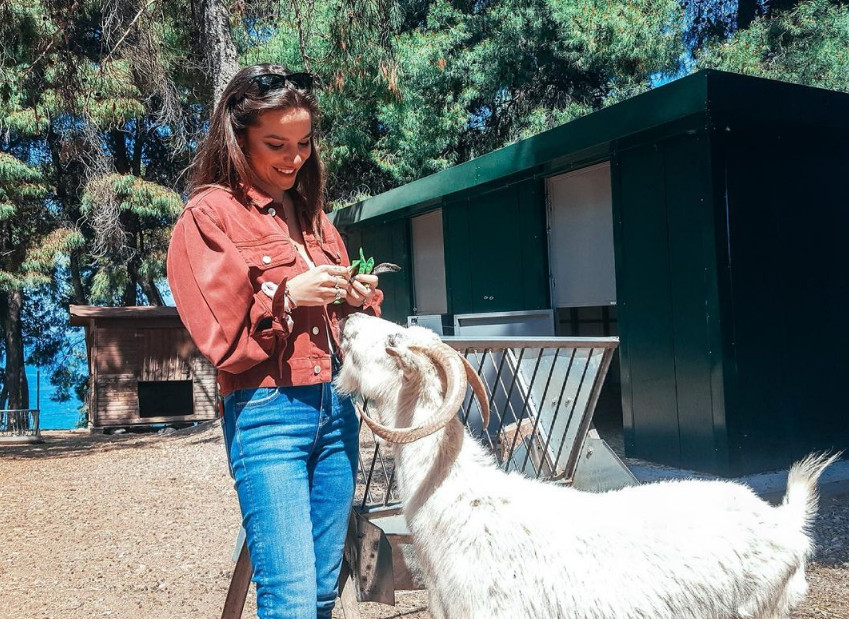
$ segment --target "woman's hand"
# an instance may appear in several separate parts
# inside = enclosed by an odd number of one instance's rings
[[[360,307],[374,296],[378,285],[378,276],[367,274],[359,274],[352,277],[350,287],[345,298],[348,304],[356,307]]]
[[[346,298],[352,286],[348,279],[348,270],[345,266],[321,265],[315,268],[300,274],[288,280],[287,284],[290,297],[296,306],[319,306],[328,305],[338,299]]]

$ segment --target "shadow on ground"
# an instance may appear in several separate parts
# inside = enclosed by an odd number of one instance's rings
[[[179,429],[169,428],[165,432],[139,431],[130,431],[120,434],[112,434],[92,433],[87,430],[59,431],[43,431],[42,436],[45,442],[30,444],[0,444],[0,460],[43,459],[74,457],[95,452],[103,452],[159,445],[164,441],[181,440],[189,440],[193,443],[219,442],[222,438],[218,421],[201,422],[191,427]]]

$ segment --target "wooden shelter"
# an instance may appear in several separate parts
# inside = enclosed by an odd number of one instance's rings
[[[217,391],[215,370],[196,348],[180,319],[175,307],[99,307],[70,305],[70,325],[85,327],[90,377],[88,404],[90,429],[98,429],[168,423],[181,423],[210,420],[217,418]]]

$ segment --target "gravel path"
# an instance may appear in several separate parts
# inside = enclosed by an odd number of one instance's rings
[[[0,445],[0,512],[3,524],[0,528],[0,581],[5,586],[0,611],[1,619],[90,619],[100,617],[127,619],[194,619],[219,617],[232,569],[231,554],[239,522],[237,502],[226,467],[218,424],[210,424],[163,435],[92,435],[85,431],[45,432],[45,444],[24,446]],[[794,614],[794,619],[849,619],[849,494],[824,498],[815,531],[819,550],[810,574],[811,591],[805,605]],[[429,619],[424,592],[400,593],[396,608],[363,603],[360,610],[365,619]],[[251,593],[244,617],[256,616]]]

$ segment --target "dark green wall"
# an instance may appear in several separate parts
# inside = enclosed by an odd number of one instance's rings
[[[727,189],[726,217],[728,224],[729,268],[726,336],[735,359],[728,369],[728,427],[733,468],[745,471],[775,468],[816,449],[849,447],[849,417],[845,385],[849,376],[849,360],[846,309],[849,305],[849,279],[847,275],[846,240],[849,225],[849,135],[783,125],[759,126],[749,122],[728,123],[717,151]]]
[[[671,465],[706,470],[719,470],[725,467],[725,434],[721,426],[724,415],[721,397],[721,360],[718,354],[719,329],[709,143],[705,134],[693,134],[619,150],[613,157],[614,225],[625,441],[628,454]]]
[[[613,158],[614,221],[625,443],[629,455],[681,467],[733,475],[782,468],[812,450],[849,448],[849,415],[843,386],[849,376],[849,361],[845,309],[849,304],[849,289],[844,246],[849,223],[849,135],[731,118],[716,121],[717,131],[700,132],[617,150]]]
[[[400,272],[380,275],[380,287],[384,293],[382,312],[383,317],[401,324],[406,324],[406,317],[412,313],[412,268],[410,246],[409,221],[405,219],[397,219],[389,222],[377,224],[372,222],[345,228],[343,232],[349,255],[352,260],[358,256],[361,246],[367,258],[373,256],[376,263],[391,262],[403,267]]]
[[[549,297],[544,190],[541,180],[530,179],[486,192],[448,201],[443,206],[444,235],[449,312],[454,314],[544,309],[549,307]]]

